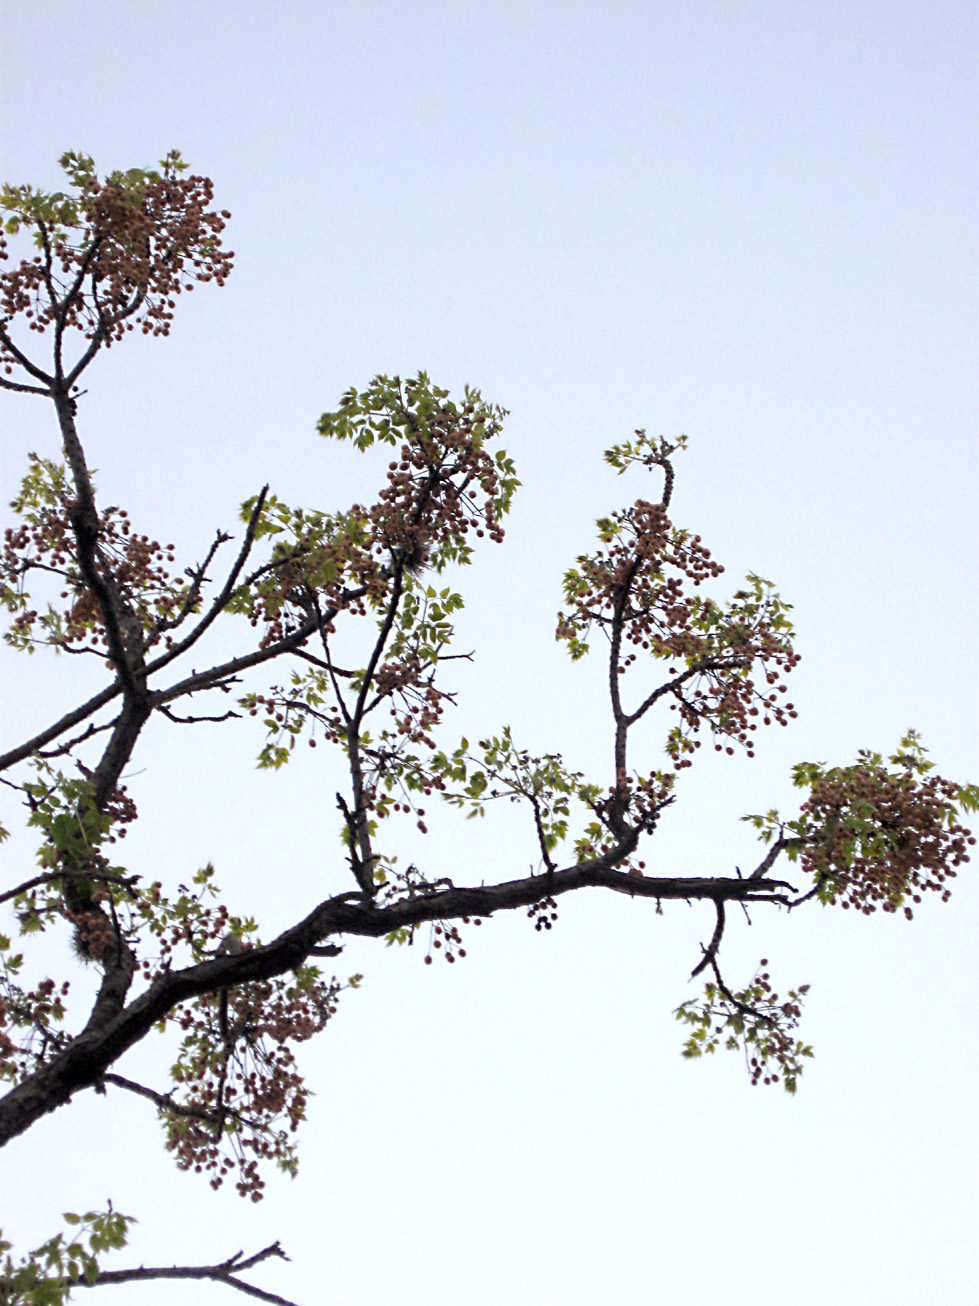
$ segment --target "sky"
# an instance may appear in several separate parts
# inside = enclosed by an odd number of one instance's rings
[[[78,418],[102,496],[194,561],[265,481],[283,499],[332,510],[373,493],[386,462],[323,442],[314,425],[349,386],[422,369],[457,394],[467,382],[509,410],[505,442],[522,482],[502,548],[487,549],[456,582],[466,595],[458,646],[477,654],[451,670],[460,705],[444,728],[445,743],[511,727],[527,749],[554,752],[603,783],[611,740],[601,661],[573,667],[552,637],[563,571],[592,544],[595,518],[660,485],[604,466],[601,451],[641,427],[691,442],[676,460],[675,521],[699,533],[727,570],[715,590],[723,598],[749,570],[774,581],[793,608],[802,660],[790,682],[799,720],[760,739],[757,758],[699,759],[645,857],[662,874],[728,875],[761,859],[743,813],[794,807],[793,762],[851,763],[860,747],[889,752],[912,725],[950,779],[976,780],[976,13],[966,2],[675,3],[295,3],[7,3],[0,5],[0,178],[56,188],[64,149],[87,151],[102,170],[151,165],[173,147],[214,182],[237,264],[227,286],[184,296],[169,340],[128,339],[91,368]],[[803,1033],[816,1049],[796,1097],[752,1086],[736,1055],[686,1063],[673,1008],[698,990],[686,979],[714,925],[708,905],[653,905],[593,891],[561,899],[558,925],[542,936],[522,914],[485,923],[459,966],[422,966],[423,950],[350,941],[337,972],[365,977],[300,1061],[314,1090],[296,1180],[273,1177],[258,1207],[174,1170],[150,1105],[126,1094],[83,1094],[0,1155],[0,1222],[21,1249],[54,1233],[60,1212],[113,1204],[141,1221],[115,1265],[209,1262],[280,1239],[292,1261],[264,1266],[252,1279],[307,1306],[653,1303],[967,1303],[977,1281],[977,899],[969,867],[948,905],[926,901],[913,922],[819,909],[730,921],[724,967],[740,984],[764,955],[781,983],[811,983]],[[128,782],[142,814],[126,845],[132,870],[175,884],[211,860],[231,910],[258,915],[266,939],[346,885],[332,798],[338,773],[320,749],[274,775],[254,769],[261,739],[247,722],[149,733]],[[398,852],[462,883],[517,877],[535,860],[531,831],[507,810],[470,825],[439,817],[425,841],[406,830]],[[2,650],[2,739],[13,745],[87,693],[84,668]],[[40,401],[6,395],[0,408],[0,501],[14,494],[30,451],[57,456],[56,422]],[[117,1069],[162,1085],[169,1051],[162,1044],[138,1048]],[[20,830],[4,848],[4,884],[23,879],[33,847]],[[117,1306],[172,1301],[165,1284],[115,1288]],[[181,1302],[229,1302],[222,1285],[186,1285]],[[652,724],[642,741],[658,766],[661,738]]]

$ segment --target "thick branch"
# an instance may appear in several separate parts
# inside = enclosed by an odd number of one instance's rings
[[[83,1038],[90,1033],[97,1034],[108,1026],[121,1011],[136,971],[136,959],[132,950],[117,935],[115,943],[110,949],[116,959],[107,962],[104,976],[87,1024],[79,1037]]]
[[[215,687],[221,683],[234,677],[241,671],[263,663],[293,650],[303,644],[315,631],[319,621],[313,620],[304,623],[291,634],[274,644],[250,654],[240,656],[203,672],[195,673],[164,690],[151,694],[151,703],[154,708],[173,701],[185,695]],[[153,670],[153,664],[149,664],[148,671]]]
[[[160,976],[149,989],[106,1022],[94,1019],[68,1047],[0,1100],[0,1145],[28,1129],[34,1122],[68,1101],[76,1091],[99,1084],[109,1067],[182,1002],[235,985],[271,978],[299,966],[327,937],[346,934],[378,938],[397,930],[433,921],[471,917],[487,917],[496,912],[528,906],[542,899],[589,887],[601,887],[642,898],[788,903],[789,883],[771,879],[687,878],[645,878],[612,869],[614,862],[632,850],[619,847],[597,859],[541,876],[533,876],[492,886],[443,888],[380,907],[360,894],[343,894],[320,903],[307,917],[270,944]]]
[[[95,806],[102,811],[115,790],[123,770],[130,760],[139,735],[150,715],[150,709],[143,699],[128,699],[113,725],[112,733],[101,758],[93,774]]]
[[[108,645],[109,654],[129,696],[138,697],[143,693],[135,678],[132,664],[121,632],[119,605],[114,599],[113,587],[109,579],[101,574],[96,559],[98,539],[98,526],[94,503],[86,504],[80,497],[71,511],[71,521],[76,540],[76,555],[83,578],[96,597]]]
[[[65,456],[72,472],[77,497],[69,513],[76,544],[76,557],[84,579],[94,595],[98,604],[110,656],[129,698],[136,699],[145,697],[145,675],[141,686],[137,681],[134,672],[134,661],[140,650],[136,649],[132,660],[126,647],[121,627],[124,608],[115,580],[109,568],[103,573],[98,564],[99,523],[91,477],[74,423],[75,403],[60,386],[53,393],[61,430]]]

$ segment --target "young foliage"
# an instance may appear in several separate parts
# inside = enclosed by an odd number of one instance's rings
[[[731,992],[719,978],[706,983],[702,998],[689,1000],[678,1007],[675,1013],[678,1020],[692,1027],[681,1055],[689,1059],[712,1053],[722,1044],[728,1049],[743,1052],[752,1085],[782,1083],[786,1093],[795,1094],[805,1059],[813,1056],[812,1048],[792,1036],[801,1018],[801,1006],[810,986],[805,984],[789,991],[784,1002],[771,986],[767,959],[762,959],[757,973],[743,991]]]
[[[128,1226],[135,1222],[133,1218],[114,1211],[111,1206],[104,1212],[89,1212],[83,1215],[66,1212],[62,1217],[71,1232],[59,1232],[17,1262],[10,1257],[12,1245],[0,1237],[0,1305],[5,1306],[59,1306],[70,1298],[74,1286],[95,1286],[100,1276],[100,1255],[126,1246]]]

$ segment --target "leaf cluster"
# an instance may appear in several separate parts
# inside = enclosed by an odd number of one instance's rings
[[[675,1011],[676,1019],[692,1027],[683,1049],[683,1057],[690,1059],[713,1053],[723,1044],[728,1050],[743,1051],[752,1085],[782,1083],[786,1093],[795,1094],[805,1059],[813,1057],[812,1048],[793,1037],[801,1016],[802,1003],[810,987],[805,984],[789,991],[784,1001],[772,988],[767,959],[762,959],[754,978],[744,989],[731,993],[719,978],[705,984],[703,996],[683,1003]]]
[[[59,1232],[15,1263],[10,1254],[12,1244],[0,1237],[0,1306],[59,1306],[68,1300],[75,1285],[94,1285],[100,1274],[100,1256],[105,1252],[120,1249],[126,1245],[129,1225],[135,1222],[134,1218],[114,1211],[111,1206],[104,1212],[91,1211],[82,1215],[66,1212],[62,1217],[72,1232],[67,1234]]]

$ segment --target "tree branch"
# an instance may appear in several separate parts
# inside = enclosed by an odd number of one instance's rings
[[[217,1114],[199,1108],[189,1107],[174,1102],[170,1094],[163,1094],[112,1072],[108,1072],[103,1077],[102,1083],[110,1084],[145,1098],[153,1103],[161,1110],[177,1116],[202,1120],[209,1123],[217,1123]]]
[[[360,755],[360,730],[365,711],[366,700],[379,661],[396,617],[403,590],[403,562],[395,568],[394,582],[386,613],[364,674],[354,709],[347,720],[347,748],[353,793],[353,811],[349,812],[343,807],[350,833],[351,864],[355,876],[365,895],[370,896],[375,888],[373,878],[374,864],[363,794],[363,776]],[[334,688],[340,698],[338,687],[334,679]]]
[[[99,235],[92,242],[80,260],[78,270],[71,284],[60,303],[49,283],[48,289],[52,304],[56,311],[54,340],[55,374],[59,380],[63,379],[62,352],[64,331],[66,324],[68,308],[72,301],[76,299],[91,265],[105,238]]]
[[[164,690],[151,694],[151,707],[157,708],[187,694],[216,687],[217,683],[235,676],[241,671],[263,663],[291,651],[306,641],[315,630],[318,623],[314,620],[302,624],[298,629],[275,644],[250,654],[244,655],[203,672],[195,673]],[[150,664],[146,671],[151,671],[155,668]]]
[[[320,658],[302,649],[295,649],[293,654],[328,672],[333,676],[339,676],[352,679],[357,673],[353,671],[334,667],[330,662]]]
[[[21,367],[36,379],[44,383],[44,387],[37,392],[49,397],[51,393],[50,387],[54,384],[54,378],[49,376],[33,363],[13,342],[4,325],[0,322],[0,340],[4,347]],[[7,388],[26,388],[13,383],[6,382]]]
[[[109,648],[109,654],[128,695],[136,699],[146,692],[137,684],[128,652],[125,647],[119,621],[118,603],[113,601],[112,586],[100,572],[95,557],[98,540],[98,526],[94,503],[88,505],[79,498],[71,511],[71,523],[75,534],[78,562],[83,578],[96,597]]]
[[[625,838],[629,829],[623,817],[624,804],[626,800],[623,787],[627,761],[628,733],[630,722],[622,708],[620,689],[620,660],[624,613],[630,589],[639,569],[639,560],[634,560],[622,582],[616,601],[612,624],[609,661],[609,688],[615,726],[614,747],[615,787],[605,810],[609,827],[619,840]]]
[[[663,695],[673,692],[694,676],[705,671],[727,670],[744,665],[744,659],[708,659],[691,667],[673,679],[652,692],[643,702],[637,710],[625,718],[627,725],[635,724]]]
[[[41,396],[49,396],[49,390],[43,388],[10,381],[4,376],[0,374],[0,388],[4,388],[16,392],[43,395]]]
[[[79,735],[52,749],[40,751],[39,755],[45,758],[52,758],[66,755],[79,745],[95,735],[115,728],[118,718],[97,726],[93,722]],[[83,653],[88,650],[76,650]]]
[[[65,715],[51,726],[23,744],[0,756],[0,771],[4,770],[29,756],[57,737],[95,712],[122,692],[121,680],[117,679],[112,685],[101,691],[86,702]]]
[[[709,965],[713,964],[716,960],[717,953],[723,934],[725,926],[725,911],[723,899],[715,899],[715,905],[717,917],[715,929],[709,945],[703,950],[704,954],[702,960],[692,971],[690,977],[692,979],[699,975]]]
[[[788,905],[793,886],[784,881],[761,879],[639,877],[614,869],[614,864],[632,851],[639,834],[627,845],[620,845],[599,858],[540,876],[532,876],[491,886],[467,887],[448,886],[432,893],[403,898],[383,907],[359,894],[343,894],[327,900],[268,945],[164,974],[124,1009],[117,1010],[124,976],[107,975],[88,1026],[63,1051],[0,1099],[0,1145],[28,1129],[36,1120],[69,1101],[75,1092],[101,1082],[110,1066],[180,1004],[192,998],[244,983],[271,978],[298,967],[328,937],[345,934],[377,938],[424,923],[466,917],[486,917],[588,887],[600,887],[647,899],[755,901]]]
[[[235,675],[239,672],[289,652],[296,652],[316,630],[336,617],[341,609],[332,607],[323,615],[305,622],[297,631],[268,647],[232,660],[203,672],[195,673],[167,689],[150,694],[151,707],[157,708],[186,694],[214,687],[216,683]],[[31,739],[0,756],[0,772],[24,759],[91,715],[123,692],[122,678],[118,675],[113,684],[97,694]],[[173,660],[174,649],[147,663],[141,671],[148,677]],[[354,602],[366,593],[366,586],[344,595],[345,603]],[[189,645],[181,641],[181,652]]]
[[[87,870],[79,872],[64,869],[57,871],[40,874],[10,890],[0,893],[0,904],[41,885],[61,881],[73,875],[82,876],[87,880],[117,884],[129,888],[133,887],[139,878],[135,875],[127,877],[111,873]]]
[[[207,575],[207,571],[221,545],[229,541],[232,537],[219,529],[203,561],[194,568],[187,568],[184,574],[188,575],[192,582],[185,595],[178,614],[172,618],[162,618],[156,622],[153,628],[154,636],[178,628],[192,612],[195,605],[201,597],[201,590]]]
[[[772,845],[765,857],[754,871],[748,877],[749,881],[756,881],[762,879],[773,866],[779,855],[787,846],[789,842],[781,835]]]
[[[69,388],[74,385],[78,377],[90,363],[108,336],[110,324],[121,321],[135,313],[145,299],[145,291],[140,291],[134,297],[128,307],[109,318],[98,308],[98,324],[92,338],[92,342],[64,380]]]
[[[160,710],[167,719],[178,724],[196,724],[202,722],[221,723],[232,718],[239,718],[240,714],[231,709],[218,716],[207,715],[182,717],[178,716],[168,708],[162,706]]]
[[[223,1283],[261,1301],[280,1306],[297,1306],[294,1302],[246,1283],[235,1276],[273,1256],[289,1261],[278,1241],[246,1259],[240,1251],[224,1262],[210,1266],[140,1267],[128,1270],[103,1271],[90,1283],[81,1278],[78,1287],[97,1287],[107,1285],[160,1279],[183,1280],[210,1280]]]

